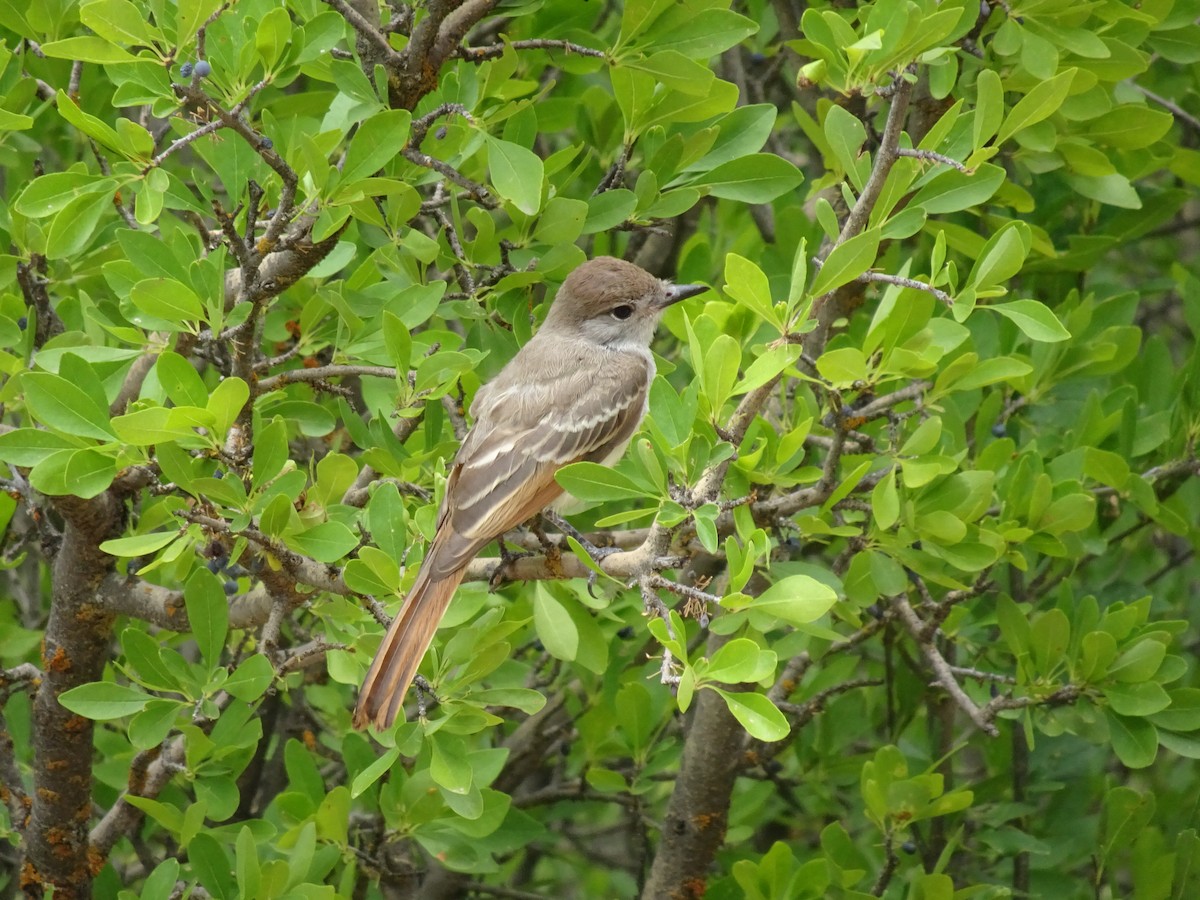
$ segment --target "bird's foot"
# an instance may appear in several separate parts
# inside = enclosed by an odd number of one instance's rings
[[[555,513],[548,510],[541,513],[544,519],[575,540],[597,566],[601,565],[602,561],[609,556],[623,551],[617,547],[601,547],[594,544],[563,518]],[[597,573],[593,570],[588,576],[588,591],[591,596],[595,597],[593,589],[598,579]]]
[[[437,707],[440,702],[434,690],[425,677],[418,674],[414,678],[412,684],[416,691],[417,705],[417,714],[419,719],[425,719],[429,710]]]
[[[513,563],[519,559],[533,555],[528,552],[515,551],[509,548],[502,536],[497,540],[501,562],[494,570],[488,580],[489,591],[496,591],[505,581],[509,580],[510,569]]]

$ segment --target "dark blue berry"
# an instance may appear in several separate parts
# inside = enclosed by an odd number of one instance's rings
[[[220,559],[210,559],[206,564],[207,569],[214,574],[219,573],[224,567],[224,561]]]
[[[752,52],[750,55],[750,61],[757,64],[766,61],[766,56],[760,52]]]
[[[17,324],[19,329],[23,330],[27,329],[28,321],[26,317],[22,316],[17,320]]]
[[[1004,438],[1007,434],[1007,429],[1004,422],[998,422],[992,426],[991,432],[995,438]]]
[[[437,140],[441,140],[445,138],[449,130],[444,126],[439,127],[435,133],[435,137]]]
[[[264,137],[260,143],[260,147],[265,150],[273,149],[273,141],[268,137]]]
[[[194,74],[200,78],[204,78],[211,74],[212,68],[208,61],[204,60],[199,60],[194,67]]]
[[[180,70],[181,77],[186,78],[190,77],[193,72],[193,63],[189,62],[182,63]]]
[[[634,628],[631,626],[625,626],[618,631],[617,636],[624,640],[628,640],[634,636]]]
[[[237,593],[238,589],[238,583],[235,581],[226,581],[224,584],[224,591],[226,595],[232,595]]]
[[[917,846],[912,840],[906,841],[901,845],[901,849],[908,854],[914,854],[917,850]]]
[[[223,479],[224,475],[223,470],[218,469],[213,472],[213,478],[218,480]]]

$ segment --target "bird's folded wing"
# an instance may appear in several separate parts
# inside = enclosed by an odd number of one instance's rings
[[[487,543],[532,517],[563,492],[553,476],[564,465],[583,460],[602,460],[630,439],[644,413],[650,375],[648,362],[618,372],[608,371],[592,377],[579,377],[552,390],[543,385],[518,394],[518,387],[496,392],[489,399],[452,466],[435,544],[430,553],[431,575],[438,578],[465,564]]]

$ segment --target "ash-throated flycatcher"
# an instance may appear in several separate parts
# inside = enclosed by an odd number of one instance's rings
[[[633,264],[603,256],[585,263],[567,276],[541,328],[493,380],[479,390],[470,409],[475,420],[450,469],[433,540],[403,607],[389,628],[363,684],[353,718],[355,727],[390,727],[398,714],[405,694],[468,565],[484,546],[543,510],[563,492],[554,475],[561,467],[579,461],[610,463],[620,457],[646,411],[655,365],[649,347],[660,315],[669,305],[708,290],[702,285],[671,285]]]

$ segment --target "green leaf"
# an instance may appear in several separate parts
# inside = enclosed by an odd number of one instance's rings
[[[125,443],[139,446],[162,443],[182,438],[191,438],[196,434],[191,423],[183,421],[179,407],[171,409],[163,407],[149,407],[112,418],[111,424],[120,439]]]
[[[223,379],[211,393],[206,404],[207,410],[215,416],[215,436],[222,440],[243,409],[250,395],[249,387],[243,379],[230,377]]]
[[[429,773],[435,784],[456,795],[467,795],[472,789],[474,782],[474,775],[464,741],[456,735],[449,734],[445,731],[440,731],[430,736],[431,752]]]
[[[753,262],[735,253],[729,253],[726,257],[724,273],[724,292],[753,311],[758,316],[781,331],[783,324],[773,305],[769,281],[761,269]]]
[[[730,395],[737,378],[741,360],[741,346],[737,340],[728,334],[721,334],[716,337],[711,346],[706,349],[702,373],[702,391],[715,413],[720,410]]]
[[[983,308],[998,313],[1016,324],[1025,335],[1034,340],[1045,342],[1056,342],[1069,339],[1071,335],[1050,309],[1038,301],[1030,299],[1022,299],[1009,302],[989,305]]]
[[[827,613],[837,599],[837,594],[827,585],[807,575],[793,575],[784,578],[772,585],[751,601],[749,609],[769,615],[792,624],[809,624]]]
[[[1070,67],[1049,80],[1039,82],[1011,109],[993,143],[998,146],[1020,131],[1045,119],[1057,111],[1063,104],[1075,75],[1078,70]]]
[[[70,711],[89,719],[103,721],[121,718],[141,711],[152,698],[143,692],[134,688],[107,682],[97,682],[82,685],[67,691],[60,695],[59,702]]]
[[[387,772],[399,757],[399,747],[393,745],[354,777],[351,787],[351,798],[357,798]]]
[[[292,37],[291,20],[287,10],[281,6],[277,6],[267,12],[259,22],[255,38],[255,47],[266,68],[271,69],[285,52]]]
[[[544,177],[543,161],[533,152],[515,143],[484,134],[488,153],[488,161],[492,183],[502,198],[511,202],[522,212],[528,215],[535,215],[541,207],[542,189]]]
[[[978,290],[1001,284],[1009,279],[1021,269],[1028,251],[1027,246],[1028,226],[1018,222],[1010,222],[989,239],[974,266],[968,279],[968,285]]]
[[[116,179],[97,177],[89,173],[73,172],[55,172],[37,177],[19,194],[13,204],[14,210],[29,218],[43,218],[59,212],[79,197],[97,193],[107,194],[114,190],[116,185]]]
[[[177,700],[155,699],[148,702],[143,710],[135,715],[129,724],[129,738],[134,747],[141,750],[147,750],[160,746],[173,729],[181,711],[191,705]]]
[[[57,451],[39,462],[31,471],[29,477],[30,484],[38,491],[53,496],[67,496],[72,495],[85,499],[95,497],[108,488],[116,474],[116,460],[112,457],[91,449]]]
[[[111,555],[121,557],[136,557],[156,552],[169,544],[179,536],[179,530],[155,532],[110,540],[101,543],[99,549]]]
[[[900,510],[900,501],[896,483],[896,471],[893,467],[875,486],[872,491],[872,513],[878,528],[884,531],[888,530],[898,521]]]
[[[977,102],[972,124],[972,148],[978,150],[995,134],[1003,119],[1004,110],[1003,89],[1000,77],[993,69],[982,67],[976,81]]]
[[[228,678],[223,685],[224,689],[235,698],[244,702],[254,702],[260,698],[274,679],[275,671],[270,661],[264,654],[257,653],[246,658]]]
[[[190,867],[202,886],[213,896],[221,900],[226,900],[239,895],[232,873],[233,865],[226,850],[208,832],[200,832],[195,835],[187,846]]]
[[[108,419],[108,410],[96,402],[89,392],[61,377],[47,372],[27,372],[19,379],[25,394],[25,402],[35,419],[59,431],[85,438],[96,438],[102,440],[112,440],[116,438]]]
[[[783,195],[796,189],[804,180],[803,175],[791,162],[773,154],[751,154],[717,166],[691,183],[695,187],[705,188],[711,196],[753,204],[768,203]]]
[[[860,191],[863,185],[858,175],[857,160],[866,136],[865,128],[859,119],[841,106],[832,105],[826,114],[824,125],[824,134],[836,161],[841,168],[851,179]]]
[[[102,37],[115,44],[147,45],[163,37],[161,32],[149,23],[145,13],[129,0],[92,0],[81,5],[79,11],[81,22]]]
[[[1156,682],[1148,681],[1134,684],[1116,683],[1105,686],[1103,693],[1113,711],[1121,716],[1142,717],[1151,716],[1167,709],[1171,704],[1171,699],[1164,688]]]
[[[1006,173],[1002,167],[990,164],[983,164],[972,173],[964,173],[954,169],[939,174],[921,188],[908,204],[906,208],[922,208],[929,215],[944,214],[972,208],[981,205],[991,198],[1005,181]]]
[[[17,466],[33,466],[57,451],[79,449],[77,444],[62,436],[42,429],[32,428],[17,428],[0,434],[0,461]]]
[[[182,356],[172,351],[164,351],[160,355],[155,365],[156,374],[168,396],[176,405],[194,406],[204,408],[208,401],[208,391],[194,365]]]
[[[583,234],[591,234],[612,229],[627,221],[637,207],[637,196],[628,189],[620,188],[603,192],[588,199],[588,215],[583,228]]]
[[[359,544],[359,538],[349,527],[340,522],[328,521],[287,537],[286,543],[298,551],[320,562],[337,563]]]
[[[569,662],[575,660],[579,650],[579,633],[574,621],[559,599],[545,586],[539,582],[537,586],[533,600],[534,624],[539,638],[551,656]]]
[[[289,458],[289,450],[287,438],[287,426],[281,417],[276,416],[266,425],[257,429],[252,459],[252,489],[260,489],[279,475]]]
[[[408,141],[411,122],[411,113],[402,109],[389,109],[377,113],[361,123],[351,140],[339,183],[344,186],[372,176],[400,152]]]
[[[676,51],[690,58],[705,60],[734,46],[757,31],[759,27],[753,20],[726,9],[714,8],[696,10],[675,5],[657,19],[647,36],[655,49]]]
[[[809,292],[814,296],[822,296],[855,279],[866,271],[875,263],[881,236],[879,228],[872,228],[834,247],[824,262],[813,281]]]
[[[577,499],[588,502],[596,502],[623,499],[635,499],[652,496],[651,492],[635,483],[625,475],[609,467],[589,462],[580,462],[563,467],[555,475],[557,482],[569,493]]]
[[[102,38],[94,36],[79,36],[48,42],[41,45],[41,50],[45,55],[53,58],[77,60],[88,63],[106,64],[116,64],[136,62],[137,58],[126,50]]]
[[[103,121],[82,111],[76,102],[60,88],[56,98],[55,109],[67,122],[109,149],[121,152],[121,142],[115,130]]]
[[[750,735],[756,739],[771,742],[782,740],[790,731],[790,727],[782,712],[765,695],[754,693],[731,692],[710,686],[706,686],[711,690],[716,691],[724,700],[730,712]]]
[[[203,568],[197,568],[184,586],[184,598],[191,631],[196,640],[203,658],[210,670],[215,669],[219,663],[228,630],[229,613],[227,600],[221,583],[216,575]]]
[[[140,311],[172,325],[184,328],[195,322],[206,321],[206,312],[203,302],[190,288],[176,280],[160,277],[141,280],[130,289],[130,300]]]
[[[745,638],[736,638],[722,645],[710,659],[704,673],[704,678],[729,684],[752,682],[759,682],[773,674],[777,661],[777,655],[769,650],[763,650],[755,641]]]
[[[1154,725],[1141,718],[1131,718],[1119,715],[1110,710],[1106,710],[1105,717],[1109,726],[1111,745],[1118,758],[1126,766],[1132,769],[1146,768],[1153,763],[1157,755],[1158,747],[1158,733]]]

